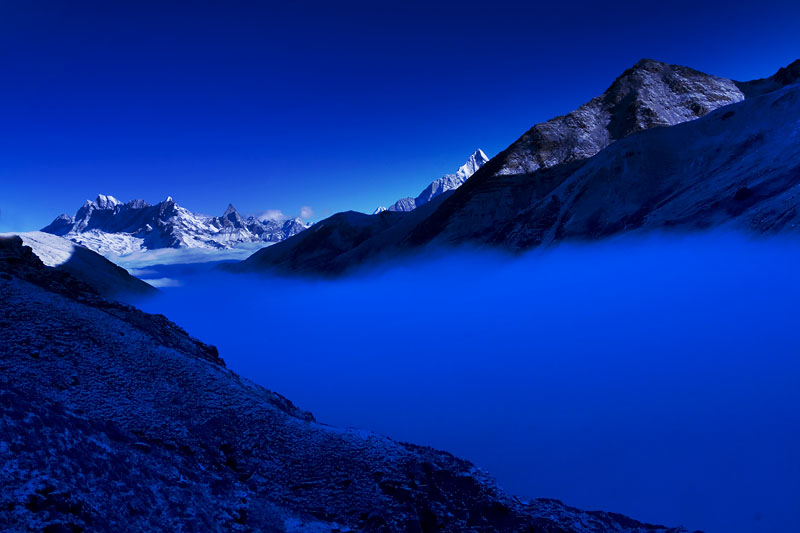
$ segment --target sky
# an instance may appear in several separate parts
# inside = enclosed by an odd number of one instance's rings
[[[318,220],[335,212],[351,209],[368,212],[406,196],[415,196],[428,182],[456,169],[477,147],[493,157],[536,123],[569,111],[607,88],[617,76],[644,56],[736,79],[764,78],[800,56],[800,2],[597,2],[368,2],[105,2],[63,1],[19,2],[0,0],[0,120],[0,232],[39,229],[63,212],[73,214],[83,202],[103,192],[125,201],[140,197],[153,203],[169,196],[192,211],[220,215],[231,202],[245,215],[273,209]]]

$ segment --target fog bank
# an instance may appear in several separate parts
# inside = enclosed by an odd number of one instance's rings
[[[162,312],[202,340],[216,345],[232,370],[286,396],[326,424],[368,428],[397,439],[443,448],[490,471],[506,489],[523,497],[554,497],[577,507],[618,511],[642,520],[716,532],[789,531],[800,522],[800,313],[800,241],[754,241],[718,234],[688,238],[659,238],[560,248],[512,259],[492,254],[461,252],[334,281],[282,279],[190,271],[158,299],[142,304],[147,311]]]

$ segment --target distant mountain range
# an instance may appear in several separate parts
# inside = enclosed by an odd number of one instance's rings
[[[644,59],[623,73],[605,92],[572,112],[535,126],[485,165],[460,187],[439,196],[410,212],[384,212],[371,216],[350,212],[336,214],[317,224],[310,230],[257,253],[231,269],[238,271],[273,271],[294,274],[338,274],[370,261],[392,259],[428,246],[487,245],[518,251],[568,240],[593,240],[625,232],[664,231],[693,231],[718,227],[736,228],[761,234],[795,231],[800,223],[800,128],[800,59],[766,79],[739,82],[706,74],[689,68]]]
[[[459,187],[482,166],[490,160],[483,151],[478,148],[454,174],[448,174],[434,181],[425,188],[416,198],[408,197],[400,199],[394,204],[388,208],[382,207],[378,207],[373,214],[377,214],[386,211],[393,211],[408,212],[447,192],[455,189]]]
[[[94,201],[87,200],[74,217],[62,214],[41,231],[61,236],[103,254],[123,254],[141,250],[168,248],[227,248],[243,243],[259,242],[272,243],[281,241],[306,229],[311,225],[298,218],[290,219],[262,219],[251,216],[244,219],[231,204],[219,217],[196,214],[180,206],[170,197],[154,205],[138,199],[124,204],[114,197],[100,194]]]
[[[299,218],[261,218],[253,216],[244,217],[230,204],[221,217],[196,214],[180,206],[170,197],[154,205],[139,199],[124,203],[112,196],[100,194],[94,201],[87,200],[74,216],[62,214],[40,231],[63,237],[104,255],[123,255],[138,251],[171,248],[196,248],[223,249],[246,243],[277,243],[295,235],[312,225]],[[415,198],[403,198],[388,208],[380,207],[374,212],[391,211],[408,212],[460,186],[489,159],[479,148],[468,159],[454,174],[448,174],[434,181]]]

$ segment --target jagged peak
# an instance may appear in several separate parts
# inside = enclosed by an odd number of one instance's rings
[[[457,170],[456,175],[465,179],[468,178],[478,170],[482,165],[486,163],[489,159],[481,149],[476,149],[470,156],[464,164]]]
[[[227,208],[223,214],[223,217],[226,217],[232,214],[234,214],[239,215],[239,214],[235,207],[230,203],[229,204]]]
[[[95,201],[87,200],[74,216],[61,215],[42,230],[60,236],[69,234],[75,242],[88,243],[79,234],[95,231],[90,248],[103,254],[111,253],[116,254],[125,253],[129,250],[171,247],[228,248],[244,242],[278,242],[310,225],[299,219],[292,220],[279,213],[270,224],[263,223],[255,217],[244,218],[230,203],[223,216],[210,216],[193,212],[177,204],[171,195],[152,206],[140,198],[124,204],[112,196],[99,195]],[[220,227],[230,231],[220,232]],[[283,223],[288,224],[281,230]]]
[[[122,202],[110,195],[98,194],[98,195],[94,203],[97,208],[104,209],[111,209],[119,205],[122,205]]]
[[[141,199],[134,199],[126,204],[128,207],[136,209],[148,207],[151,206],[145,200]]]

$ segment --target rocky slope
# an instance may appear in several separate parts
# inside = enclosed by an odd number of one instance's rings
[[[445,452],[394,441],[366,431],[330,427],[320,423],[286,399],[228,371],[214,349],[191,338],[168,320],[102,298],[67,273],[46,266],[17,238],[0,238],[0,369],[0,524],[0,530],[99,531],[227,530],[232,531],[466,531],[605,532],[676,532],[681,530],[649,525],[612,513],[580,511],[553,500],[521,501],[502,492],[485,472]]]
[[[70,274],[75,278],[89,286],[97,293],[105,297],[124,298],[135,298],[151,296],[158,292],[154,287],[129,274],[127,270],[116,265],[101,255],[61,237],[42,232],[27,232],[18,234],[25,246],[32,248],[33,253],[45,265]],[[0,237],[11,237],[13,234],[0,234]]]
[[[669,126],[695,119],[725,105],[743,100],[745,96],[734,81],[706,74],[686,67],[671,65],[644,58],[621,75],[604,93],[571,112],[534,126],[499,156],[495,173],[502,175],[529,174],[541,168],[548,168],[563,163],[591,157],[615,141],[634,133],[657,127]]]
[[[384,207],[378,207],[373,214],[377,214],[384,211],[394,211],[407,212],[423,205],[433,199],[447,192],[458,188],[482,166],[486,163],[489,159],[482,150],[478,149],[470,155],[467,161],[453,174],[448,174],[434,181],[425,188],[416,198],[408,197],[399,200],[392,205],[388,209]]]
[[[300,219],[268,220],[241,216],[231,204],[220,217],[211,217],[194,213],[180,206],[170,197],[153,206],[139,199],[124,204],[112,196],[100,195],[93,201],[87,200],[74,217],[62,214],[41,231],[64,237],[102,254],[123,254],[141,250],[148,250],[164,248],[228,248],[237,244],[255,242],[279,242],[304,230],[309,226]]]
[[[629,231],[692,230],[729,226],[759,233],[792,231],[796,223],[796,188],[800,164],[797,123],[800,118],[799,92],[800,60],[766,79],[749,82],[736,82],[645,59],[619,77],[604,94],[569,114],[536,126],[484,166],[463,185],[423,213],[415,211],[391,222],[391,229],[380,230],[377,224],[370,238],[336,245],[342,252],[321,263],[308,262],[310,235],[303,235],[256,253],[233,270],[337,274],[372,261],[396,257],[427,246],[487,244],[518,251],[567,239],[589,240]],[[317,232],[337,233],[335,217],[319,222]]]

